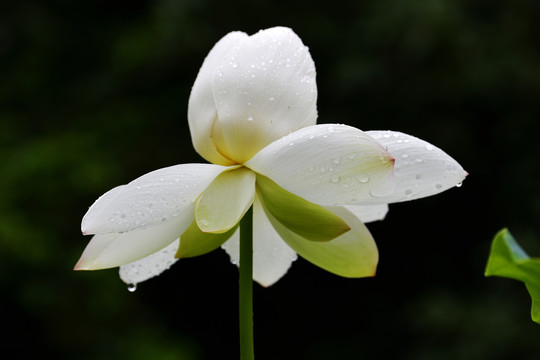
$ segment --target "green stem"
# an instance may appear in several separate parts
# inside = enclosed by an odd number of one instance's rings
[[[240,222],[240,247],[239,270],[239,315],[240,337],[240,356],[241,360],[254,360],[253,329],[253,238],[252,208],[250,208]]]

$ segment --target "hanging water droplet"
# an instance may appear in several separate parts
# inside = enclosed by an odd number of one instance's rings
[[[137,288],[137,284],[135,283],[133,284],[128,284],[127,289],[130,292],[135,292]]]
[[[456,184],[456,188],[457,186],[458,188],[462,186],[462,182],[460,182]]]

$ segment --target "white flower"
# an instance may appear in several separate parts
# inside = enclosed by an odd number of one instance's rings
[[[383,219],[388,209],[388,204],[433,195],[459,184],[467,174],[458,163],[441,150],[426,142],[402,133],[387,131],[363,132],[350,126],[334,124],[317,125],[315,67],[308,50],[292,30],[285,28],[271,28],[251,36],[238,32],[229,33],[215,45],[203,63],[190,95],[188,117],[193,144],[197,152],[212,164],[184,164],[153,171],[125,185],[114,188],[98,199],[82,219],[83,234],[95,234],[74,269],[93,270],[120,266],[120,275],[125,282],[135,284],[161,273],[179,258],[201,255],[222,246],[234,262],[238,261],[238,223],[248,209],[253,205],[254,279],[265,287],[273,284],[285,274],[297,254],[326,270],[345,277],[373,276],[378,260],[376,245],[363,222]]]

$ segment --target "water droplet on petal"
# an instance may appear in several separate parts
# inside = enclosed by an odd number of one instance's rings
[[[456,188],[457,186],[458,188],[462,186],[462,182],[460,182],[456,184]]]
[[[340,180],[340,176],[338,175],[334,175],[330,178],[330,182],[334,183],[338,183]]]
[[[137,288],[137,284],[128,284],[127,288],[129,292],[135,292]]]
[[[358,182],[366,184],[370,180],[369,175],[365,174],[360,174],[355,177]]]
[[[429,144],[425,146],[426,150],[430,151],[434,150],[434,146]]]
[[[247,119],[249,121],[253,121],[253,116],[251,115],[249,115]]]

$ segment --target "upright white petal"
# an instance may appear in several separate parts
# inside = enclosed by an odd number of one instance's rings
[[[268,219],[257,196],[256,195],[253,207],[253,279],[265,287],[271,286],[286,274],[292,263],[298,257],[292,248],[283,241],[280,236],[275,230]],[[221,246],[230,257],[233,263],[238,264],[239,260],[239,238],[238,233]]]
[[[144,228],[140,228],[130,231],[122,233],[111,233],[95,235],[88,244],[75,267],[75,270],[94,270],[115,267],[133,262],[139,260],[156,252],[166,247],[178,238],[188,227],[193,221],[194,217],[193,210],[194,206],[190,205],[186,212],[175,218],[170,219],[155,226]]]
[[[393,192],[395,185],[393,177],[393,160],[390,154],[377,142],[360,130],[346,125],[324,124],[303,128],[268,145],[244,165],[255,171],[268,177],[285,189],[309,201],[323,205],[344,205],[363,201],[378,196],[386,195]]]
[[[188,121],[192,140],[194,147],[199,154],[207,160],[212,163],[224,165],[231,165],[234,163],[229,159],[225,158],[217,149],[212,138],[212,128],[217,117],[217,111],[214,98],[213,82],[218,70],[235,44],[243,42],[249,35],[241,32],[231,32],[216,43],[205,59],[196,79],[191,92],[188,105]]]
[[[217,117],[214,124],[212,136],[219,151],[227,157],[238,163],[243,163],[265,146],[275,140],[296,130],[316,123],[317,113],[316,107],[317,93],[315,67],[308,49],[291,29],[279,27],[261,31],[247,38],[243,38],[233,44],[217,71],[214,82],[214,97],[217,109]]]
[[[171,242],[171,244],[159,251],[139,260],[120,266],[119,273],[121,280],[128,284],[135,286],[139,283],[159,275],[163,272],[171,267],[178,260],[175,255],[179,245],[178,241]]]
[[[90,208],[84,217],[81,226],[83,233],[88,234],[118,233],[140,228],[155,226],[169,219],[177,217],[192,208],[194,202],[204,189],[222,172],[228,168],[223,166],[208,164],[182,164],[161,169],[148,173],[125,185],[114,188],[98,199]]]
[[[460,164],[442,150],[425,141],[404,133],[389,131],[368,131],[367,133],[385,147],[395,159],[396,190],[393,194],[380,198],[372,199],[371,203],[392,203],[416,199],[436,194],[460,184],[468,174]]]

